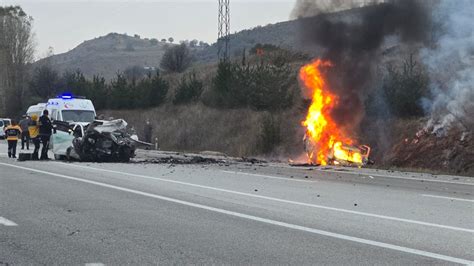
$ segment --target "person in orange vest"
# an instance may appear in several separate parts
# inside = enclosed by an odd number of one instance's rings
[[[6,138],[8,143],[8,157],[11,158],[16,158],[16,151],[17,143],[22,131],[15,120],[12,120],[12,123],[4,129]]]
[[[33,153],[31,157],[32,160],[37,160],[39,159],[38,152],[39,154],[40,144],[39,129],[38,120],[38,116],[34,114],[31,116],[31,120],[30,123],[28,127],[29,135],[34,145],[34,149]]]

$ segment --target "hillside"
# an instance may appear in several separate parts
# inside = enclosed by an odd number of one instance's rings
[[[90,40],[84,42],[73,49],[66,53],[55,55],[39,61],[35,64],[41,64],[47,61],[56,69],[62,72],[68,70],[74,70],[79,69],[88,77],[98,74],[102,75],[108,79],[112,78],[118,71],[122,71],[131,66],[157,67],[162,57],[167,46],[173,44],[158,42],[154,42],[148,39],[143,39],[122,34],[110,33],[110,34]]]
[[[103,75],[107,79],[112,78],[118,71],[122,71],[132,66],[157,67],[167,47],[174,44],[159,42],[154,44],[151,40],[115,33],[89,40],[84,42],[68,52],[40,60],[35,64],[41,64],[47,61],[56,69],[61,71],[80,69],[86,76],[90,77],[95,74]],[[298,31],[299,25],[306,19],[302,19],[255,27],[232,34],[230,38],[230,56],[240,56],[244,49],[249,50],[258,43],[275,45],[284,48],[309,54],[317,54],[314,48],[305,45]],[[197,47],[193,48],[196,64],[207,63],[217,60],[217,47],[215,43],[208,47]],[[330,16],[335,18],[352,19],[365,9],[358,8],[334,13]]]

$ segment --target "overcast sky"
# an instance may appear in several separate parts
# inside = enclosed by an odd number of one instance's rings
[[[0,0],[0,5],[21,5],[25,12],[34,18],[34,31],[36,35],[37,49],[37,57],[43,57],[47,52],[49,46],[53,47],[55,54],[66,52],[86,40],[105,35],[111,32],[124,33],[131,35],[138,34],[145,38],[155,38],[159,39],[172,37],[177,41],[187,39],[197,39],[212,43],[217,39],[217,0],[169,0],[165,1],[155,0],[118,0],[114,1],[106,0],[52,0],[48,1],[38,0]],[[231,32],[238,31],[260,25],[288,20],[295,0],[231,0]]]

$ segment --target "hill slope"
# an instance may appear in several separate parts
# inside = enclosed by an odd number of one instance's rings
[[[61,72],[68,70],[74,70],[79,69],[87,76],[91,76],[95,74],[99,74],[109,79],[115,75],[118,71],[122,71],[131,66],[156,67],[158,66],[167,46],[172,44],[156,42],[146,39],[142,39],[122,34],[110,33],[110,34],[90,40],[84,42],[75,48],[66,53],[55,55],[37,62],[38,65],[47,61],[56,69]]]
[[[90,40],[84,42],[75,48],[66,53],[55,55],[37,62],[37,64],[43,63],[47,60],[53,67],[61,72],[68,70],[73,70],[80,69],[85,75],[89,77],[95,74],[101,74],[107,79],[112,78],[118,71],[122,71],[132,66],[153,67],[157,67],[167,47],[174,44],[159,42],[154,44],[151,40],[115,33],[110,34]],[[266,44],[271,44],[292,50],[312,54],[318,53],[314,49],[306,46],[300,37],[299,30],[299,24],[303,20],[295,20],[262,26],[258,26],[254,28],[241,31],[231,35],[230,50],[230,56],[241,56],[243,49],[248,50],[259,43]],[[192,49],[197,63],[207,63],[217,60],[217,46],[215,43],[208,47],[198,47]],[[358,8],[339,12],[331,14],[335,18],[352,19],[358,15],[364,8]]]

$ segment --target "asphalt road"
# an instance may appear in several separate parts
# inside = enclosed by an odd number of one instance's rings
[[[393,265],[434,264],[444,265],[474,264],[474,183],[472,178],[358,169],[290,167],[285,164],[259,164],[241,163],[201,165],[145,164],[141,163],[115,164],[44,162],[18,162],[5,156],[6,147],[1,140],[0,149],[0,265],[43,264],[73,265],[96,264],[260,264]]]

